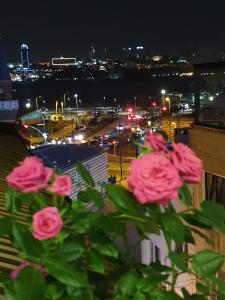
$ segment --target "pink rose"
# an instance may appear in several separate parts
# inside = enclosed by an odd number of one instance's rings
[[[202,163],[201,161],[189,147],[181,143],[173,143],[173,151],[170,152],[170,159],[175,168],[177,169],[180,174],[185,180],[188,183],[198,183],[200,182],[202,178],[203,168]]]
[[[72,191],[72,182],[70,177],[66,175],[62,175],[64,176],[57,176],[54,181],[50,189],[51,192],[63,196],[67,196],[71,195]]]
[[[6,178],[9,186],[25,193],[36,192],[37,192],[42,189],[47,188],[48,184],[48,182],[53,173],[53,169],[44,166],[42,160],[37,157],[31,156],[26,158],[25,158],[23,162],[17,167],[15,167],[11,173]]]
[[[141,159],[131,161],[131,172],[127,179],[130,190],[133,192],[137,199],[141,204],[150,203],[159,203],[165,205],[170,201],[178,197],[178,189],[182,186],[182,182],[177,170],[166,157],[160,154],[155,152],[156,153],[144,155]]]
[[[160,133],[153,133],[150,131],[149,130],[145,136],[144,143],[145,145],[149,145],[154,151],[162,151],[166,149],[166,143],[163,137]]]
[[[36,239],[41,240],[45,240],[47,239],[56,237],[59,233],[60,232],[63,225],[63,222],[57,208],[53,207],[48,207],[36,212],[33,216],[33,235]]]
[[[12,280],[16,280],[16,279],[21,271],[25,268],[29,266],[35,268],[37,268],[40,272],[44,274],[44,276],[47,276],[48,274],[46,270],[43,266],[32,263],[27,261],[22,261],[24,262],[21,262],[20,266],[18,266],[13,270],[11,274],[11,278]]]

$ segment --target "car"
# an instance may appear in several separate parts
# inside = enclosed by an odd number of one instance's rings
[[[103,139],[99,141],[101,142],[100,143],[99,146],[104,148],[108,148],[109,147],[109,143],[108,143],[107,139]]]
[[[120,142],[116,139],[109,139],[107,140],[110,147],[111,146],[117,146],[119,143]]]
[[[98,146],[99,144],[99,140],[97,139],[91,139],[93,140],[89,140],[88,144],[91,146]]]
[[[116,116],[116,112],[112,111],[110,111],[105,114],[109,117],[115,117]]]
[[[87,130],[87,126],[85,125],[79,125],[76,127],[77,131],[86,131]]]

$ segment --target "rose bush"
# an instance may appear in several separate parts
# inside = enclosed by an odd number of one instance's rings
[[[165,205],[170,201],[178,198],[178,190],[183,184],[181,179],[177,170],[171,163],[167,158],[159,153],[145,155],[139,159],[131,161],[131,167],[130,174],[127,179],[129,187],[136,197],[139,202],[143,204],[148,203],[159,203]]]
[[[72,182],[70,177],[69,176],[65,176],[61,175],[63,176],[57,176],[54,181],[52,185],[51,186],[50,191],[53,193],[55,193],[62,196],[70,196],[72,192]]]
[[[63,225],[63,222],[61,218],[57,208],[53,207],[48,207],[36,212],[33,216],[33,224],[32,222],[33,228],[33,235],[36,239],[41,240],[45,240],[51,238],[57,237]]]
[[[58,175],[51,169],[45,167],[40,159],[33,157],[26,158],[7,178],[9,187],[5,197],[5,207],[8,212],[5,217],[0,218],[0,236],[8,237],[23,262],[12,271],[0,273],[0,280],[7,300],[130,300],[207,300],[211,296],[225,299],[225,284],[217,275],[224,263],[223,255],[207,249],[191,255],[185,251],[174,251],[195,243],[195,237],[199,236],[210,242],[204,230],[216,230],[225,233],[225,208],[220,204],[203,201],[199,210],[194,208],[190,191],[187,184],[200,182],[202,174],[202,163],[190,149],[180,144],[173,144],[168,147],[158,134],[148,133],[140,157],[132,162],[129,176],[124,186],[103,185],[104,193],[100,193],[87,169],[81,164],[77,162],[76,169],[86,186],[85,190],[79,192],[76,200],[69,206],[64,204],[63,197],[71,194],[71,179],[62,175]],[[146,264],[136,260],[137,249],[144,240],[151,238],[151,234],[159,235],[164,239],[168,252],[166,258],[167,262],[163,260]],[[190,291],[184,283],[183,288],[177,286],[178,278],[185,273],[196,279],[196,286]],[[29,213],[25,222],[14,217],[14,213],[20,212],[23,202],[29,205]],[[139,241],[136,245],[130,245],[130,228]],[[176,201],[181,201],[185,206],[184,211],[176,211]],[[92,207],[95,205],[97,211],[89,211],[87,207]]]
[[[37,157],[28,157],[19,165],[21,166],[16,167],[6,178],[9,186],[18,190],[19,190],[24,193],[37,192],[42,189],[46,189],[48,185],[48,183],[50,179],[53,174],[53,169],[44,166],[42,161]]]

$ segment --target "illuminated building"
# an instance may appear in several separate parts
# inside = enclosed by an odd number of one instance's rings
[[[0,120],[6,122],[14,121],[15,119],[18,108],[18,101],[12,99],[12,81],[11,81],[6,61],[0,44]]]
[[[52,65],[55,66],[72,66],[76,65],[76,58],[67,58],[62,57],[58,58],[52,58]]]
[[[23,43],[20,47],[20,55],[22,67],[23,70],[25,70],[29,69],[30,64],[29,59],[29,49],[28,45],[24,44]]]

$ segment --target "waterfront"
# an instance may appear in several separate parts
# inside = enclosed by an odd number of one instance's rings
[[[155,78],[144,76],[146,77],[132,78],[126,78],[114,80],[107,79],[97,80],[79,80],[75,81],[71,80],[59,80],[49,79],[33,82],[13,82],[14,93],[14,97],[20,101],[20,106],[24,106],[29,97],[35,105],[35,97],[42,96],[45,102],[45,106],[51,108],[55,106],[55,101],[63,101],[63,94],[67,92],[67,99],[69,98],[67,106],[76,107],[75,99],[71,97],[76,93],[81,101],[79,105],[84,106],[103,106],[104,104],[107,106],[111,106],[115,105],[115,98],[117,103],[122,106],[130,104],[134,104],[134,97],[137,97],[137,104],[148,107],[148,99],[160,99],[160,91],[162,88],[166,88],[168,92],[189,93],[191,92],[191,86],[192,78],[166,77],[168,78]],[[105,104],[103,98],[103,97],[105,97]]]

